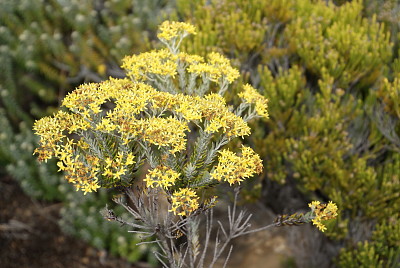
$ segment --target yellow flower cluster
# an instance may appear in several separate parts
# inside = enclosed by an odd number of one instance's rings
[[[56,163],[60,170],[66,171],[65,179],[70,183],[74,184],[77,191],[81,190],[85,193],[95,191],[100,187],[97,176],[100,170],[100,159],[94,156],[89,155],[85,156],[78,154],[76,148],[83,147],[87,145],[79,140],[77,144],[74,140],[67,139],[64,145],[57,145],[57,149],[55,151],[55,155],[60,160]]]
[[[168,151],[173,154],[179,151],[186,149],[186,135],[185,131],[190,131],[186,122],[182,122],[172,117],[167,118],[153,118],[137,120],[136,122],[133,122],[133,129],[136,134],[143,140],[155,145],[162,146],[168,146],[173,147]]]
[[[206,132],[213,133],[217,132],[221,129],[229,136],[235,136],[233,137],[243,136],[242,137],[250,134],[250,129],[247,123],[241,117],[236,115],[228,109],[225,99],[220,95],[212,93],[203,97],[203,98],[196,96],[194,97],[186,95],[180,94],[175,95],[162,92],[155,93],[151,101],[154,107],[159,108],[164,107],[183,116],[187,120],[199,120],[204,118],[209,123],[205,129]]]
[[[250,129],[247,123],[241,117],[236,115],[228,109],[225,99],[221,96],[213,93],[205,96],[203,98],[196,96],[191,96],[180,94],[175,95],[163,92],[158,92],[153,95],[151,102],[155,108],[159,108],[163,107],[181,115],[184,119],[189,121],[205,119],[207,121],[207,125],[204,131],[211,133],[216,133],[221,129],[230,137],[236,137],[240,136],[242,137],[250,134]]]
[[[243,146],[242,149],[242,155],[238,156],[232,152],[228,150],[224,150],[220,151],[220,155],[218,159],[219,163],[215,168],[210,174],[212,178],[218,181],[227,181],[231,185],[236,183],[240,184],[244,179],[253,176],[256,172],[257,174],[261,173],[263,167],[262,165],[262,161],[258,155],[249,147]]]
[[[195,28],[193,25],[182,22],[168,21],[164,21],[160,26],[158,35],[157,35],[159,39],[168,41],[174,38],[179,37],[184,37],[189,34],[196,34]]]
[[[151,188],[159,187],[162,188],[167,189],[175,184],[175,181],[179,178],[180,174],[170,168],[166,166],[161,165],[150,171],[149,171],[144,180],[146,183],[146,187]]]
[[[40,136],[40,147],[35,149],[34,153],[39,155],[39,161],[46,161],[52,157],[56,156],[55,151],[56,145],[66,137],[66,133],[71,133],[77,130],[86,130],[90,127],[89,123],[79,116],[74,114],[70,114],[63,111],[59,111],[52,117],[45,117],[41,119],[36,121],[33,128],[36,134]]]
[[[235,137],[240,136],[242,137],[250,134],[250,129],[246,122],[240,117],[231,112],[227,109],[225,99],[221,96],[217,94],[210,94],[204,97],[204,102],[203,115],[209,123],[205,130],[206,132],[213,133],[217,132],[221,129],[229,136],[233,136]]]
[[[211,81],[218,82],[221,78],[225,78],[230,84],[237,79],[240,75],[238,70],[232,67],[228,59],[216,52],[211,52],[213,53],[208,54],[208,63],[203,63],[193,64],[188,67],[187,70],[190,73],[195,73],[201,75],[207,75]]]
[[[321,222],[323,221],[336,218],[338,214],[337,213],[338,209],[336,205],[331,201],[328,202],[328,204],[322,204],[321,205],[319,201],[312,201],[309,205],[314,215],[314,217],[312,220],[313,224],[317,226],[317,228],[323,232],[327,229],[325,225]]]
[[[148,85],[141,83],[133,83],[128,79],[116,79],[110,78],[110,80],[99,83],[84,84],[80,86],[64,98],[62,105],[74,113],[78,113],[88,119],[101,112],[102,110],[101,106],[106,103],[115,100],[116,107],[113,109],[114,113],[125,114],[137,114],[143,111],[151,94],[155,92],[155,89]]]
[[[255,104],[255,109],[258,115],[265,118],[268,118],[269,116],[267,109],[268,107],[268,100],[263,96],[257,92],[257,90],[247,83],[243,88],[243,92],[239,93],[238,96],[244,99],[247,103],[251,104]]]
[[[186,188],[183,188],[178,191],[174,192],[174,193],[171,198],[172,202],[172,206],[170,210],[169,211],[174,213],[176,215],[183,216],[187,216],[194,212],[195,210],[199,208],[198,198],[199,200],[199,198],[194,190]]]
[[[173,98],[166,98],[161,96],[166,94],[160,94],[154,99],[160,101],[158,105],[164,102],[166,106],[167,107],[176,113],[180,114],[186,121],[201,120],[203,116],[202,110],[204,110],[204,99],[197,96],[194,97],[186,95],[181,94],[173,95],[168,95]],[[165,103],[166,99],[169,103]]]
[[[178,60],[178,62],[184,65],[195,64],[201,63],[204,62],[204,58],[198,55],[194,55],[188,54],[184,52],[180,52],[178,55],[174,56],[174,59]]]
[[[121,176],[126,174],[128,171],[128,167],[134,164],[136,162],[132,159],[134,159],[134,155],[130,152],[125,155],[121,152],[118,152],[116,156],[112,158],[107,156],[104,160],[105,164],[104,170],[102,174],[103,176],[112,178],[113,181],[118,180],[116,181],[120,180]]]
[[[157,91],[150,86],[142,83],[133,83],[126,79],[112,79],[98,84],[86,84],[81,86],[76,90],[68,95],[63,101],[63,105],[76,113],[72,114],[60,111],[54,117],[45,117],[35,123],[35,131],[41,138],[42,149],[36,150],[40,155],[39,159],[44,160],[52,157],[51,148],[65,137],[65,131],[71,133],[77,130],[88,130],[98,117],[96,114],[101,107],[108,102],[114,102],[116,106],[97,122],[95,129],[106,132],[118,131],[127,143],[132,138],[139,138],[159,146],[172,146],[171,152],[176,152],[185,149],[185,131],[189,131],[187,123],[172,117],[163,118],[136,119],[137,115],[149,108],[149,103],[154,108],[167,109],[181,116],[187,121],[206,119],[209,123],[205,130],[209,132],[218,132],[221,128],[229,136],[244,136],[250,134],[250,128],[242,118],[229,111],[224,98],[217,94],[210,94],[202,98],[179,94],[174,95],[166,92]]]
[[[121,61],[123,62],[122,67],[128,71],[126,74],[136,80],[141,81],[151,79],[151,75],[169,76],[174,77],[176,74],[177,65],[175,60],[173,59],[173,55],[167,50],[163,49],[149,52],[142,53],[138,55],[127,56]]]
[[[215,52],[208,54],[208,62],[204,64],[204,59],[200,56],[183,53],[175,55],[164,49],[150,52],[142,53],[138,55],[126,56],[123,60],[122,67],[127,70],[127,75],[139,81],[152,80],[154,79],[154,75],[175,77],[177,73],[177,68],[178,64],[183,64],[188,72],[194,74],[207,76],[211,81],[220,82],[221,77],[231,83],[236,80],[240,75],[238,70],[232,67],[229,60],[220,54]]]

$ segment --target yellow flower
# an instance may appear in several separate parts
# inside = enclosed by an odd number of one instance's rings
[[[328,204],[322,204],[321,205],[319,201],[312,201],[309,205],[313,214],[314,214],[314,218],[312,220],[313,224],[317,226],[317,228],[323,232],[327,229],[325,225],[321,222],[327,220],[336,218],[338,214],[337,213],[338,209],[336,204],[331,201],[328,202]]]
[[[100,170],[100,159],[94,156],[89,155],[85,156],[80,155],[75,148],[79,145],[74,140],[66,139],[65,143],[61,145],[58,145],[55,152],[57,157],[59,158],[57,165],[60,169],[65,171],[65,179],[71,183],[75,185],[76,190],[82,190],[85,194],[89,192],[96,191],[100,187],[97,176]]]
[[[263,167],[262,165],[262,161],[258,155],[249,147],[243,146],[242,149],[242,155],[238,156],[232,152],[228,150],[224,150],[220,151],[220,155],[218,159],[218,164],[215,168],[210,174],[211,178],[212,178],[218,181],[227,181],[231,185],[236,183],[240,184],[244,179],[253,176],[256,172],[257,174],[261,173]]]
[[[257,90],[247,83],[245,86],[244,84],[244,91],[238,94],[238,96],[244,99],[247,103],[251,104],[255,104],[255,109],[258,115],[265,118],[269,118],[269,115],[267,110],[268,106],[268,100],[263,96],[257,92]]]
[[[176,180],[179,178],[180,174],[166,166],[159,166],[154,169],[150,171],[149,172],[144,180],[146,183],[146,187],[154,188],[156,187],[160,187],[166,189],[174,185]]]
[[[195,73],[200,75],[204,74],[208,76],[210,80],[215,82],[219,82],[220,78],[224,78],[230,83],[237,79],[240,75],[238,70],[232,67],[229,60],[222,55],[213,51],[212,53],[208,54],[208,63],[199,63],[195,62],[188,67],[187,70],[190,73]]]
[[[122,67],[126,69],[129,79],[110,79],[100,83],[83,84],[67,95],[61,104],[65,109],[35,122],[34,130],[40,137],[40,146],[33,152],[39,155],[39,160],[44,161],[57,156],[59,170],[66,173],[65,179],[85,193],[95,191],[102,185],[118,185],[128,179],[134,160],[134,153],[144,158],[160,153],[168,156],[181,152],[183,157],[187,149],[193,149],[187,146],[187,134],[192,126],[206,132],[212,140],[218,140],[223,135],[229,138],[250,134],[250,129],[244,119],[233,112],[222,96],[228,85],[239,77],[239,71],[232,67],[229,59],[218,53],[209,53],[206,60],[202,57],[179,52],[179,46],[183,38],[189,34],[195,34],[194,26],[186,23],[165,21],[161,26],[158,36],[168,48],[130,56],[124,58]],[[211,175],[215,180],[239,183],[244,179],[260,172],[262,167],[260,158],[250,148],[244,147],[240,156],[226,150],[221,152],[218,165],[214,169]],[[178,215],[188,215],[198,208],[198,198],[192,189],[181,189],[173,194],[171,211]],[[148,187],[160,187],[167,190],[173,187],[180,174],[169,168],[161,165],[147,173],[145,181]],[[245,86],[244,98],[253,103],[258,114],[267,116],[266,99],[261,99],[254,89]],[[205,96],[210,80],[221,84],[218,94],[209,94]],[[178,93],[179,87],[183,87],[183,92]],[[73,140],[68,137],[80,137]],[[191,96],[196,93],[202,96]],[[102,72],[104,66],[99,66]]]
[[[176,105],[171,109],[177,113],[181,114],[187,121],[199,120],[202,118],[201,109],[202,109],[201,100],[199,97],[194,97],[181,94],[176,94],[178,95],[174,95],[174,96],[176,100]]]
[[[170,210],[169,211],[174,213],[176,215],[183,216],[187,216],[189,215],[197,209],[199,208],[198,198],[199,200],[199,198],[194,190],[186,188],[183,188],[178,191],[174,192],[174,193],[171,198],[172,202],[172,206]]]
[[[219,68],[221,71],[221,75],[222,75],[231,83],[239,77],[240,75],[239,71],[231,66],[229,59],[226,58],[222,55],[218,53],[214,52],[208,54],[209,63],[216,68]]]
[[[40,136],[40,144],[39,148],[35,149],[34,154],[39,154],[39,161],[45,161],[55,156],[58,144],[62,142],[66,137],[66,132],[71,133],[77,130],[87,130],[91,125],[79,116],[74,114],[69,114],[63,111],[59,111],[52,116],[53,117],[48,116],[36,121],[35,122],[33,128],[36,134]]]
[[[202,109],[203,117],[209,122],[205,130],[206,132],[213,133],[218,132],[222,128],[225,133],[229,136],[235,136],[233,137],[249,135],[250,133],[250,129],[246,122],[241,117],[236,115],[230,111],[226,105],[225,99],[221,96],[217,94],[213,94],[206,95],[203,100],[202,103],[203,108]]]
[[[121,179],[121,176],[125,175],[128,171],[129,170],[129,166],[135,163],[133,153],[130,152],[125,155],[124,153],[120,152],[118,152],[116,156],[112,158],[108,157],[107,156],[104,160],[105,164],[104,169],[102,175],[106,177],[111,177],[112,179],[117,181]]]
[[[100,112],[100,106],[105,103],[108,97],[107,93],[100,88],[100,84],[96,83],[85,84],[81,85],[72,92],[67,95],[63,100],[62,105],[66,107],[72,111],[80,114],[88,118],[91,113],[96,114]]]
[[[179,151],[186,149],[186,131],[189,131],[189,128],[186,122],[182,122],[172,117],[163,118],[159,118],[154,118],[142,119],[131,122],[129,131],[137,138],[148,142],[152,144],[164,147],[169,146],[171,149],[168,151],[173,154]]]
[[[201,56],[188,54],[184,52],[181,52],[177,55],[173,57],[177,59],[178,59],[180,63],[187,65],[188,64],[196,64],[204,62],[204,58],[202,57]]]
[[[99,130],[107,132],[111,132],[117,128],[117,125],[113,123],[111,119],[109,118],[103,118],[100,123],[97,124],[96,129]]]
[[[196,34],[194,26],[190,24],[182,22],[169,21],[165,21],[160,25],[159,29],[158,38],[164,40],[168,41],[179,36],[185,37],[186,35],[191,34]]]
[[[176,61],[172,59],[172,54],[167,50],[163,49],[161,50],[156,50],[149,52],[142,53],[138,55],[126,56],[122,61],[123,63],[121,67],[127,70],[127,75],[139,81],[144,80],[148,80],[153,75],[168,76],[175,77],[176,73],[177,66]]]

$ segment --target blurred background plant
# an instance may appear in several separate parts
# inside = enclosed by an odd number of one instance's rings
[[[223,52],[246,77],[229,92],[235,95],[246,81],[261,89],[269,101],[270,120],[252,126],[257,137],[247,140],[263,158],[266,172],[248,188],[247,199],[260,199],[277,213],[289,213],[312,199],[333,200],[342,212],[340,217],[317,242],[309,233],[304,236],[308,246],[299,248],[293,236],[289,236],[297,265],[307,267],[336,264],[341,267],[395,267],[399,260],[399,222],[400,118],[399,114],[400,77],[398,0],[362,1],[295,0],[171,1],[58,1],[20,0],[0,2],[0,111],[0,155],[1,173],[9,173],[19,181],[26,192],[37,198],[64,201],[68,210],[69,202],[80,198],[67,198],[55,165],[38,165],[31,153],[37,142],[30,129],[34,119],[51,113],[66,93],[82,82],[99,81],[110,75],[118,77],[123,75],[118,66],[122,57],[149,48],[159,21],[172,12],[169,18],[190,22],[197,27],[199,34],[184,43],[185,51],[203,56],[212,51]],[[83,211],[93,206],[97,211],[104,205],[93,201],[82,205]]]

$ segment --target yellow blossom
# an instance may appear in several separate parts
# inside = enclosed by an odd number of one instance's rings
[[[208,63],[194,63],[188,66],[187,71],[190,73],[195,73],[200,75],[204,74],[208,76],[210,80],[215,82],[219,82],[220,78],[225,78],[230,84],[240,76],[239,71],[231,66],[229,60],[220,54],[215,52],[211,52],[213,53],[208,54]]]
[[[178,120],[172,117],[166,118],[153,118],[138,120],[135,127],[138,132],[139,138],[149,142],[149,143],[160,146],[171,146],[170,152],[173,153],[186,149],[186,133],[184,132],[189,131],[187,123]]]
[[[204,62],[204,58],[198,55],[194,55],[188,54],[184,52],[180,52],[180,53],[173,57],[180,61],[180,63],[187,64],[196,64]]]
[[[201,99],[198,97],[194,97],[181,94],[178,94],[174,97],[178,100],[174,108],[173,106],[173,111],[182,115],[187,121],[200,120],[202,117],[201,110],[202,108],[201,103]]]
[[[148,172],[145,179],[144,180],[146,183],[146,187],[154,188],[156,187],[160,187],[166,189],[174,185],[176,180],[179,178],[180,174],[166,166],[159,166],[154,169]]]
[[[65,177],[66,180],[71,183],[75,186],[76,190],[82,190],[85,194],[88,192],[96,191],[99,187],[97,175],[100,169],[100,159],[94,156],[86,155],[88,156],[83,156],[77,153],[74,147],[76,144],[74,140],[67,139],[64,145],[59,146],[57,150],[58,154],[57,156],[60,160],[57,164],[60,170],[64,170],[66,174]]]
[[[107,132],[111,132],[117,128],[117,125],[114,124],[110,118],[103,118],[99,124],[97,124],[96,128],[97,130],[101,130]]]
[[[196,34],[194,26],[190,24],[182,22],[169,21],[165,21],[160,25],[159,29],[158,38],[164,40],[168,41],[179,36],[183,37],[189,34]]]
[[[66,138],[66,132],[71,133],[77,130],[85,130],[89,128],[90,124],[78,116],[73,114],[69,114],[63,111],[59,111],[51,117],[50,116],[42,118],[42,119],[35,121],[33,128],[36,134],[40,136],[40,147],[36,149],[34,153],[39,155],[39,161],[45,161],[55,156],[55,153],[58,143],[62,142],[62,140]]]
[[[328,204],[322,204],[321,205],[319,201],[312,201],[309,205],[313,214],[314,214],[314,218],[312,220],[313,224],[317,226],[317,228],[323,232],[327,229],[325,225],[321,222],[327,220],[336,218],[338,214],[337,213],[338,209],[336,205],[336,204],[331,201],[328,202]]]
[[[106,157],[104,160],[105,164],[104,169],[102,175],[106,177],[111,177],[113,181],[117,181],[121,179],[121,176],[125,175],[129,170],[129,166],[135,163],[134,159],[134,155],[130,152],[125,155],[124,153],[120,152],[118,152],[116,156],[111,158],[112,157]]]
[[[227,108],[225,101],[223,97],[217,94],[209,94],[204,97],[202,104],[203,108],[202,107],[203,117],[210,122],[209,123],[204,131],[212,133],[218,132],[221,128],[228,136],[244,136],[250,134],[250,129],[246,122],[241,117],[236,115]]]
[[[66,107],[72,111],[86,116],[84,117],[89,117],[91,113],[100,113],[100,106],[108,99],[107,93],[100,89],[98,83],[90,83],[88,84],[84,84],[80,86],[66,96],[61,104]]]
[[[206,60],[202,57],[179,52],[179,44],[187,34],[195,33],[194,26],[179,22],[165,22],[160,26],[159,37],[168,49],[152,51],[124,58],[122,67],[126,69],[129,79],[116,79],[112,78],[100,83],[83,84],[67,95],[62,102],[64,110],[35,122],[34,130],[40,137],[40,144],[34,153],[39,155],[39,160],[44,161],[53,157],[58,158],[57,165],[60,171],[64,171],[66,180],[85,193],[95,191],[101,186],[120,185],[130,177],[135,154],[139,154],[141,158],[160,153],[173,158],[178,152],[178,159],[184,159],[185,154],[193,149],[187,146],[187,135],[191,127],[195,126],[209,134],[212,141],[224,135],[231,138],[250,134],[250,129],[244,119],[234,113],[220,94],[239,76],[239,71],[231,66],[229,59],[218,53],[209,53]],[[240,156],[226,150],[221,151],[218,164],[210,174],[217,181],[227,181],[231,184],[240,182],[244,179],[260,172],[262,167],[260,158],[250,148],[244,147]],[[180,216],[188,215],[198,208],[198,197],[192,189],[180,189],[173,194],[171,211]],[[159,187],[166,189],[173,187],[180,174],[167,167],[161,165],[148,172],[145,180],[148,187]],[[242,97],[247,101],[254,104],[258,114],[268,117],[266,102],[255,90],[246,85]],[[220,83],[221,88],[218,94],[205,94],[209,81]],[[198,91],[202,96],[190,96]],[[182,93],[177,92],[183,86]],[[204,79],[209,80],[203,85]]]
[[[259,174],[262,170],[262,161],[258,155],[249,147],[243,146],[242,149],[242,154],[243,155],[239,156],[228,150],[224,150],[220,151],[220,155],[218,159],[218,164],[215,168],[210,174],[212,178],[218,181],[227,181],[231,185],[236,183],[240,184],[244,179],[252,176],[256,173]]]
[[[197,96],[190,96],[182,94],[172,94],[165,92],[157,92],[152,95],[152,99],[150,101],[154,108],[165,108],[181,115],[188,121],[197,120],[201,119],[202,117],[201,111],[202,107],[202,99]]]
[[[213,52],[209,54],[208,55],[209,63],[217,68],[221,69],[221,74],[231,83],[239,77],[240,75],[239,71],[231,66],[230,61],[222,55],[218,53],[214,52]]]
[[[127,70],[127,74],[133,78],[137,80],[147,80],[151,75],[155,75],[168,76],[174,77],[176,74],[177,65],[175,60],[172,59],[172,54],[167,50],[164,49],[160,50],[156,50],[149,52],[142,53],[138,55],[126,56],[122,61],[123,63],[121,67]]]
[[[257,90],[247,83],[243,88],[244,88],[243,92],[239,93],[238,96],[244,99],[247,103],[251,104],[255,104],[255,109],[258,115],[268,119],[269,115],[267,110],[268,106],[268,100],[263,96],[257,92]]]
[[[194,190],[186,188],[183,188],[178,191],[174,192],[171,198],[172,203],[172,207],[169,211],[174,213],[175,215],[184,216],[188,216],[192,213],[197,209],[199,208],[199,204],[198,202],[199,198]]]

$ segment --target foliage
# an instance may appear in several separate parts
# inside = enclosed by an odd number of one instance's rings
[[[340,256],[339,265],[342,267],[397,267],[400,261],[400,225],[397,218],[392,220],[392,222],[388,222],[384,221],[376,226],[376,230],[372,233],[371,241],[366,241],[357,243],[353,250],[344,251]]]

